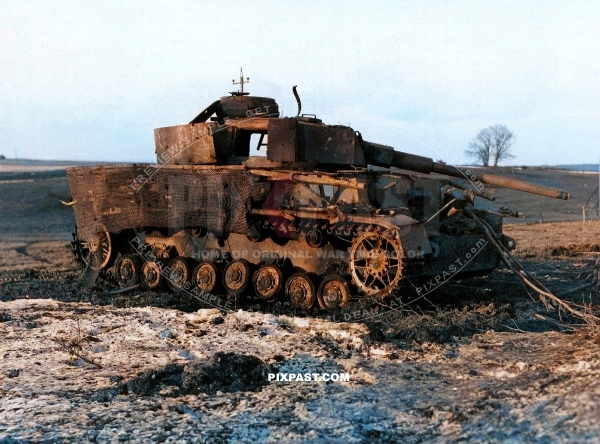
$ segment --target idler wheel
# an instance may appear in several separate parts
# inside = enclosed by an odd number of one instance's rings
[[[143,288],[148,290],[152,290],[160,288],[163,284],[165,280],[163,273],[163,266],[162,262],[156,261],[147,261],[142,265],[141,270],[141,284]]]
[[[191,274],[188,260],[183,257],[179,256],[171,259],[168,263],[168,267],[167,284],[170,289],[174,291],[187,290],[186,286],[190,281]]]
[[[215,264],[209,261],[203,261],[198,264],[195,268],[192,274],[192,282],[196,287],[202,291],[207,293],[211,293],[215,288],[218,282],[218,270]]]
[[[262,299],[266,301],[274,301],[279,295],[284,285],[283,275],[279,267],[272,265],[261,265],[253,276],[253,282],[255,293]]]
[[[91,269],[98,270],[104,269],[110,265],[113,259],[112,236],[106,231],[100,231],[90,240],[79,240],[77,233],[73,234],[75,239],[73,243],[77,256],[87,267],[88,263]]]
[[[317,293],[314,285],[310,277],[304,273],[300,272],[292,275],[287,279],[285,286],[285,294],[289,302],[294,306],[298,308],[308,310],[313,307],[317,299]]]
[[[324,278],[320,285],[317,295],[319,306],[323,309],[332,310],[344,307],[349,302],[350,294],[349,285],[345,279],[337,275],[329,275]]]
[[[115,270],[116,278],[121,287],[125,288],[137,285],[140,281],[140,262],[139,258],[133,255],[126,254],[118,258],[115,264]]]
[[[242,259],[236,260],[230,263],[225,267],[223,275],[223,284],[225,288],[230,295],[237,296],[241,294],[246,288],[250,280],[250,266],[247,260]]]

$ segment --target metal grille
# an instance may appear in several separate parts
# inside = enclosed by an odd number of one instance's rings
[[[157,227],[168,228],[173,232],[185,228],[203,227],[219,236],[229,232],[244,234],[248,232],[246,217],[246,203],[250,197],[252,181],[245,171],[237,167],[221,168],[191,167],[156,167],[132,165],[88,168],[71,168],[67,170],[67,177],[74,201],[74,211],[79,234],[85,238],[104,230],[114,234],[126,228]]]

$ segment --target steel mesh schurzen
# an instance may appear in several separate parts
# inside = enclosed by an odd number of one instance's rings
[[[75,216],[79,234],[84,239],[101,231],[116,233],[124,229],[146,227],[160,227],[178,230],[185,228],[204,227],[218,235],[229,232],[246,234],[248,230],[246,218],[246,203],[250,197],[252,180],[242,167],[213,168],[186,166],[171,166],[163,167],[131,165],[124,166],[68,168],[67,176],[74,203]]]

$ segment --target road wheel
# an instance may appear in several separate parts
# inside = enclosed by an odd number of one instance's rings
[[[329,275],[324,278],[319,287],[317,295],[319,304],[322,309],[332,310],[347,306],[350,296],[349,285],[345,279],[337,275]]]
[[[314,284],[309,276],[305,273],[299,272],[290,276],[286,282],[285,289],[285,294],[289,302],[294,306],[298,308],[308,310],[313,307],[317,299],[317,293]]]

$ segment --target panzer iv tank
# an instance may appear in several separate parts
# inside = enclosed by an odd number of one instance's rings
[[[483,183],[563,199],[569,194],[500,176],[461,169],[364,140],[360,133],[347,126],[328,125],[312,115],[281,118],[276,100],[236,92],[211,104],[188,124],[155,129],[156,164],[68,168],[67,176],[72,195],[77,228],[73,242],[74,251],[90,270],[113,270],[117,282],[124,288],[140,285],[147,290],[168,287],[174,291],[224,295],[237,301],[253,291],[261,300],[272,301],[284,295],[295,308],[334,310],[347,305],[354,299],[382,299],[401,292],[405,282],[430,282],[415,286],[419,295],[448,279],[488,274],[500,264],[501,254],[493,243],[512,251],[516,242],[502,233],[502,214],[475,208],[475,199],[490,198]]]

